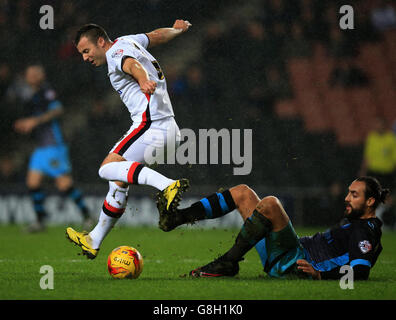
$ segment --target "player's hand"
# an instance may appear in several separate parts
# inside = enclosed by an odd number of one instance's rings
[[[174,29],[181,29],[183,33],[184,32],[187,31],[192,25],[189,21],[185,20],[177,19],[179,20],[176,20],[173,26]]]
[[[298,259],[300,260],[297,260],[298,269],[312,276],[312,278],[316,280],[320,280],[321,279],[320,272],[314,269],[310,263],[303,259]]]
[[[35,117],[31,117],[29,118],[25,118],[17,120],[14,124],[14,127],[17,132],[24,134],[28,134],[38,125],[38,121]]]
[[[140,84],[141,91],[146,94],[153,94],[156,88],[157,84],[155,81],[151,80],[146,80]]]

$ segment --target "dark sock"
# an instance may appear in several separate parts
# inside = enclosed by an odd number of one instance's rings
[[[245,221],[238,235],[232,248],[225,254],[222,256],[227,260],[236,261],[240,261],[245,254],[252,248],[262,239],[267,236],[272,229],[272,224],[270,220],[262,215],[256,210],[254,210],[253,214]]]
[[[42,188],[36,188],[38,189],[33,189],[29,190],[29,192],[33,202],[33,205],[36,216],[36,218],[39,223],[43,223],[47,215],[46,213],[43,205],[46,197],[46,194],[40,189]]]
[[[178,216],[182,219],[183,223],[190,222],[207,219],[214,219],[223,216],[228,213],[234,210],[236,206],[234,201],[229,190],[225,190],[224,192],[220,193],[215,193],[205,198],[204,198],[187,208],[178,210]]]
[[[88,216],[89,211],[86,205],[81,192],[77,189],[74,187],[72,187],[68,189],[64,194],[73,200],[80,210],[81,213],[84,218],[87,218]]]

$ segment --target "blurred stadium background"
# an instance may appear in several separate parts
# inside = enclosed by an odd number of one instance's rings
[[[100,1],[58,1],[0,0],[0,98],[1,102],[0,139],[0,223],[26,222],[34,216],[25,183],[25,177],[29,156],[34,147],[33,141],[12,131],[14,120],[27,113],[22,106],[26,96],[23,72],[28,63],[39,62],[45,66],[49,81],[55,88],[66,110],[61,124],[70,150],[75,185],[85,192],[91,211],[97,215],[107,190],[107,183],[99,178],[97,173],[100,163],[113,145],[130,126],[129,114],[108,81],[106,66],[96,69],[83,62],[72,42],[75,29],[85,23],[92,22],[102,25],[112,39],[121,35],[148,32],[159,27],[169,27],[178,18],[188,19],[193,25],[189,32],[162,47],[152,49],[164,71],[179,128],[190,128],[197,132],[201,128],[253,129],[253,166],[250,175],[234,176],[230,165],[165,165],[157,169],[171,177],[188,177],[192,185],[190,196],[198,197],[241,183],[249,184],[261,196],[274,194],[280,197],[296,225],[326,225],[336,222],[342,214],[345,188],[358,174],[362,163],[364,142],[375,116],[384,116],[390,129],[396,119],[396,26],[394,1],[353,1],[355,29],[342,31],[339,26],[339,9],[345,1],[301,0],[262,0],[174,1],[170,0]],[[146,194],[153,194],[153,190],[133,187],[130,192],[129,209],[133,213],[122,219],[129,223],[149,224],[156,208]],[[46,205],[55,222],[69,222],[80,219],[71,204],[57,196],[49,180],[45,186],[49,197]],[[39,26],[39,8],[46,4],[54,7],[54,30],[42,30]],[[238,216],[228,218],[230,223],[239,223]],[[385,7],[389,12],[377,9]]]

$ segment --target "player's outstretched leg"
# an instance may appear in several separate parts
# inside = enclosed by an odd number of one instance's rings
[[[232,261],[224,259],[224,257],[219,257],[213,261],[201,267],[195,269],[189,272],[189,276],[198,278],[201,277],[211,278],[216,277],[223,277],[225,276],[232,277],[238,274],[239,270],[239,265],[238,261]]]
[[[287,215],[283,214],[284,210],[280,204],[279,200],[274,197],[266,197],[258,203],[251,216],[246,218],[244,223],[236,239],[234,244],[225,254],[206,265],[190,271],[189,275],[193,277],[209,277],[232,276],[237,274],[239,270],[238,262],[242,260],[244,255],[262,239],[268,236],[271,231],[276,231],[289,221]]]
[[[128,187],[121,187],[116,183],[111,181],[109,184],[109,190],[102,207],[98,222],[94,229],[90,232],[78,232],[69,227],[66,230],[66,234],[68,239],[75,244],[81,247],[82,253],[90,259],[94,259],[98,254],[101,243],[125,211],[128,194]]]
[[[243,260],[243,256],[271,231],[272,226],[271,222],[256,210],[255,210],[251,216],[244,223],[238,235],[232,248],[223,255],[212,262],[202,267],[190,271],[189,275],[193,277],[209,277],[232,276],[236,275],[239,270],[239,261]]]
[[[236,205],[231,194],[230,190],[225,190],[225,191],[212,194],[191,205],[190,207],[182,209],[178,209],[175,202],[169,209],[165,200],[157,201],[157,206],[160,216],[159,225],[160,229],[167,232],[172,230],[178,226],[188,223],[193,223],[200,220],[219,218],[232,211],[236,208]]]

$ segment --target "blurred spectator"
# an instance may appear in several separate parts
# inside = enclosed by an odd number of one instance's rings
[[[337,181],[333,181],[327,188],[327,192],[322,195],[314,196],[306,198],[303,202],[304,210],[303,208],[304,216],[304,220],[306,225],[315,226],[334,225],[338,223],[343,217],[345,209],[345,195],[346,193],[341,182]]]
[[[373,42],[378,40],[379,36],[378,31],[373,25],[370,18],[370,9],[368,5],[367,5],[365,1],[358,1],[354,6],[354,22],[356,27],[353,33],[358,42]]]
[[[8,64],[3,62],[4,63],[0,63],[0,101],[4,98],[8,88],[10,86],[12,79],[12,78],[9,65]]]
[[[338,25],[333,25],[330,30],[329,40],[327,44],[327,48],[330,55],[336,58],[355,57],[358,53],[357,47],[355,42],[349,37],[347,32],[341,30]]]
[[[377,6],[374,7],[371,12],[371,21],[374,27],[378,30],[383,31],[396,28],[396,12],[390,1],[386,0],[380,0]]]
[[[180,70],[179,70],[172,64],[168,65],[166,65],[162,67],[163,70],[166,78],[168,91],[171,98],[175,103],[176,109],[177,107],[177,103],[184,93],[185,89],[185,82],[181,74]]]
[[[234,74],[237,76],[236,80],[243,78],[249,88],[256,83],[258,83],[262,77],[266,66],[272,64],[276,55],[277,50],[275,44],[269,36],[269,31],[267,31],[259,20],[248,21],[244,28],[245,32],[244,40],[244,44],[235,50],[235,55],[238,65],[239,72]]]
[[[396,206],[394,202],[395,202],[395,194],[396,193],[392,192],[392,196],[388,198],[387,203],[380,208],[379,213],[380,218],[383,222],[384,224],[384,228],[392,230],[395,230],[396,226]]]
[[[247,116],[252,120],[256,120],[264,114],[268,115],[273,112],[274,105],[277,100],[291,97],[291,90],[286,75],[282,74],[277,65],[267,66],[266,68],[261,76],[261,81],[257,82],[256,85],[251,87],[248,96],[248,102],[249,108]]]
[[[170,94],[174,99],[172,103],[176,111],[180,110],[180,114],[184,117],[180,125],[183,127],[196,128],[202,128],[213,127],[216,120],[216,113],[212,111],[214,106],[209,97],[209,90],[206,78],[200,65],[192,63],[188,66],[183,75],[181,75],[171,68],[165,74],[166,76]],[[197,108],[201,111],[199,117],[192,112],[188,112],[187,110],[192,110],[193,106]]]
[[[290,33],[290,37],[286,40],[284,48],[283,47],[285,57],[290,58],[302,58],[311,56],[312,52],[311,44],[308,39],[304,35],[303,28],[300,22],[295,22],[291,27]]]
[[[291,93],[291,89],[287,80],[286,75],[282,75],[280,70],[276,66],[271,66],[266,70],[265,75],[264,94],[263,99],[268,105],[268,106],[272,107],[275,101],[281,99],[290,98],[292,94]]]
[[[271,33],[269,37],[269,40],[272,46],[273,50],[272,54],[271,55],[273,61],[270,62],[270,66],[271,65],[275,63],[280,66],[284,61],[284,57],[282,53],[282,49],[286,40],[287,40],[288,33],[285,24],[280,22],[275,22],[271,31]]]
[[[264,2],[263,13],[263,17],[266,28],[272,26],[275,22],[280,21],[287,22],[285,23],[290,23],[291,19],[290,16],[294,14],[288,10],[287,5],[288,2],[283,0],[272,0]],[[298,12],[293,12],[296,13]]]
[[[203,62],[209,64],[214,64],[219,60],[215,57],[223,57],[227,53],[226,48],[226,44],[224,40],[224,32],[221,25],[218,23],[210,23],[206,28],[201,53],[202,53]]]
[[[78,180],[88,182],[97,180],[97,168],[103,160],[103,156],[109,152],[108,146],[112,144],[124,132],[117,130],[107,131],[102,128],[109,127],[116,128],[122,122],[129,122],[128,117],[122,117],[124,106],[119,104],[119,100],[117,100],[117,106],[112,104],[111,100],[102,94],[97,96],[93,101],[88,103],[89,109],[86,115],[86,123],[83,127],[89,128],[89,130],[84,130],[84,134],[76,134],[70,143],[71,153],[78,154],[84,154],[84,157],[75,157],[72,164],[80,169]]]
[[[73,58],[77,59],[81,59],[81,58],[73,43],[75,30],[73,29],[75,28],[67,28],[67,29],[64,35],[60,40],[61,40],[57,51],[57,56],[59,60],[69,60]],[[67,61],[70,63],[73,61]]]
[[[185,74],[185,98],[193,103],[199,107],[202,107],[208,104],[209,101],[208,96],[208,90],[202,69],[197,64],[193,64],[188,67]]]
[[[305,37],[311,41],[318,40],[323,36],[323,33],[320,27],[321,25],[317,23],[314,13],[313,9],[309,6],[305,6],[302,8],[301,17],[301,21],[303,28]]]
[[[207,26],[201,50],[201,61],[204,74],[211,74],[208,78],[208,86],[210,90],[210,95],[214,97],[216,103],[220,98],[227,86],[228,77],[224,77],[230,72],[231,62],[227,59],[229,56],[229,52],[227,52],[227,42],[225,38],[225,34],[220,23],[211,23]]]
[[[247,42],[236,51],[239,71],[235,73],[234,83],[238,83],[239,89],[234,94],[238,93],[242,103],[247,102],[249,106],[245,113],[247,117],[253,119],[257,119],[263,111],[267,111],[272,110],[273,92],[269,96],[265,79],[265,73],[268,67],[272,65],[277,65],[278,49],[273,38],[269,36],[269,32],[259,20],[254,20],[248,22],[245,26],[246,35],[243,39]]]
[[[266,72],[266,78],[267,88],[268,94],[272,93],[273,97],[276,99],[281,99],[290,98],[291,96],[291,89],[288,81],[286,75],[281,72],[278,68],[274,67],[270,67]]]
[[[334,87],[338,86],[347,88],[354,87],[359,87],[366,86],[370,83],[368,77],[363,70],[356,65],[352,58],[340,58],[336,59],[335,66],[333,70],[330,75],[329,82],[330,86]]]
[[[396,138],[392,131],[387,128],[385,120],[379,117],[373,120],[374,129],[367,136],[364,147],[364,154],[361,168],[360,175],[368,175],[376,177],[384,188],[390,188],[392,191],[395,184],[396,162]]]
[[[24,170],[21,170],[20,165],[21,165],[20,161],[17,161],[17,159],[6,155],[4,155],[0,157],[0,179],[2,183],[14,183],[23,182],[24,178]]]

